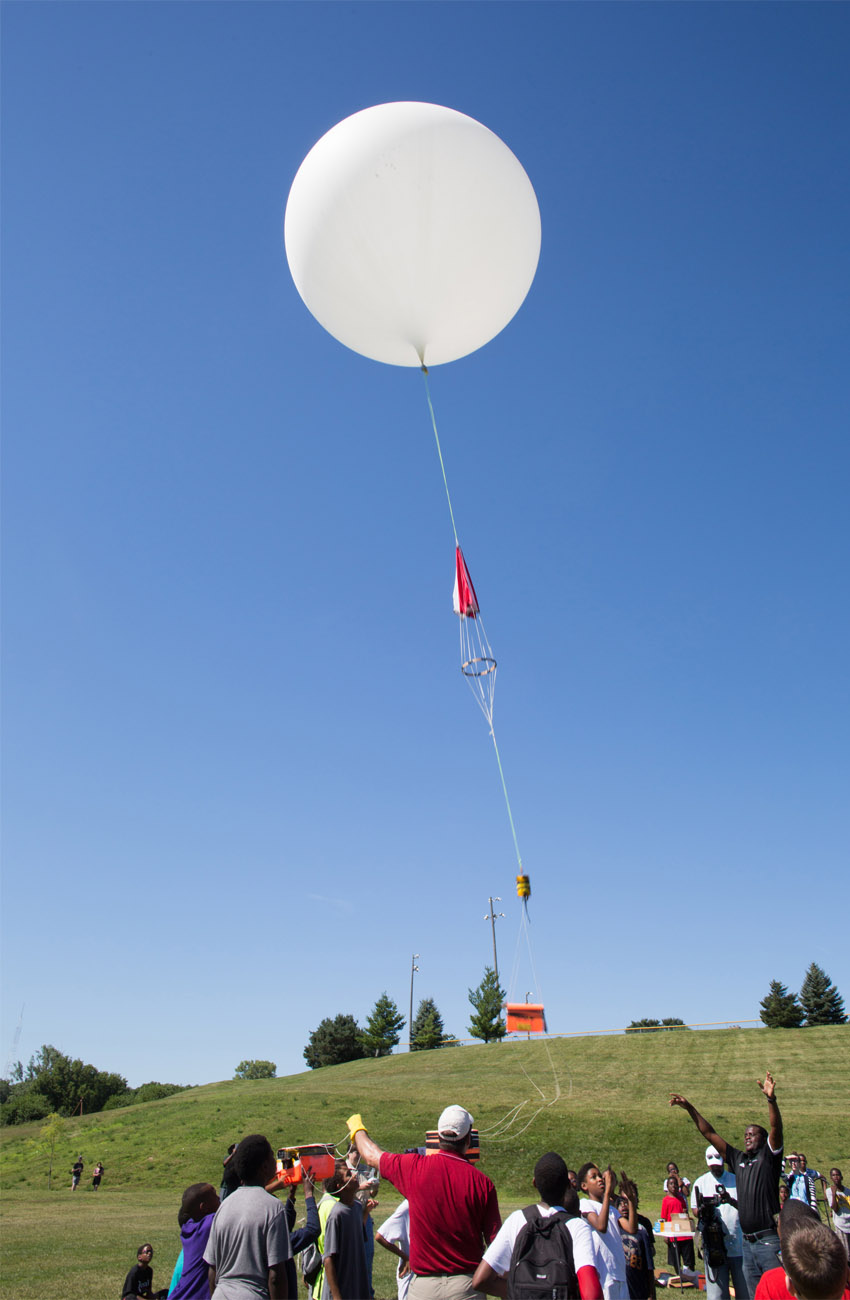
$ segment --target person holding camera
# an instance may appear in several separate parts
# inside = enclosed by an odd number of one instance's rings
[[[749,1294],[743,1270],[743,1242],[737,1203],[736,1180],[734,1174],[724,1169],[723,1158],[714,1146],[708,1146],[705,1155],[708,1172],[695,1180],[691,1191],[690,1210],[696,1215],[703,1242],[707,1300],[730,1300],[730,1278],[737,1300],[748,1300]],[[714,1262],[722,1254],[724,1262]]]

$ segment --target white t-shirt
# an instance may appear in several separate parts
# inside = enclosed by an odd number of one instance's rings
[[[390,1217],[377,1230],[381,1237],[393,1244],[397,1244],[408,1258],[410,1253],[409,1224],[409,1203],[405,1198]],[[399,1271],[402,1266],[402,1261],[398,1260],[396,1273],[398,1293],[398,1300],[406,1300],[407,1293],[410,1285],[412,1275],[409,1268],[403,1277],[399,1277]]]
[[[499,1276],[506,1276],[509,1271],[513,1249],[520,1232],[526,1221],[523,1211],[518,1209],[508,1216],[496,1236],[484,1252],[483,1259]],[[593,1231],[583,1218],[572,1218],[566,1224],[572,1239],[574,1263],[576,1271],[585,1266],[596,1266],[593,1251]],[[546,1205],[538,1204],[536,1208],[541,1217],[548,1217],[557,1211]]]
[[[614,1206],[609,1205],[607,1229],[604,1234],[591,1227],[591,1238],[593,1245],[594,1261],[606,1299],[611,1300],[628,1296],[625,1266],[625,1256],[619,1229],[619,1212]],[[598,1214],[602,1207],[602,1203],[588,1198],[581,1198],[580,1207],[582,1215],[592,1212]]]
[[[839,1197],[837,1206],[834,1187],[830,1185],[826,1189],[826,1196],[833,1215],[834,1225],[836,1229],[846,1233],[850,1233],[850,1208],[848,1202],[846,1189]]]
[[[724,1244],[727,1254],[732,1257],[741,1257],[743,1253],[743,1244],[738,1209],[726,1203],[717,1207],[716,1212],[723,1226]],[[710,1172],[703,1175],[694,1182],[691,1194],[690,1203],[691,1210],[696,1214],[697,1210],[697,1189],[703,1198],[715,1196],[718,1182],[736,1199],[736,1182],[735,1175],[725,1169],[719,1178],[715,1178]]]

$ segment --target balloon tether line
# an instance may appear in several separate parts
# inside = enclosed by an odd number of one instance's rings
[[[445,468],[432,400],[431,399],[427,368],[423,361],[421,368],[424,379],[426,395],[439,459],[446,493],[449,512],[456,546],[459,546],[458,534],[455,522]]]
[[[456,547],[459,549],[459,541],[448,482],[428,379],[428,369],[420,352],[421,371],[423,375],[427,402],[445,489],[450,518]],[[487,718],[492,739],[520,874],[524,871],[514,821],[491,714]],[[528,1080],[540,1095],[543,1103],[535,1112],[519,1132],[524,1133],[539,1113],[558,1102],[561,1095],[560,1083],[548,1043],[544,1040],[544,1046],[554,1078],[555,1093],[551,1101],[547,1101],[545,1095],[520,1063],[520,1068]],[[519,939],[524,932],[528,948],[535,985],[539,988],[528,931],[528,917],[527,908],[524,903],[520,935],[518,939],[515,965],[518,961]],[[499,1132],[512,1127],[525,1103],[525,1101],[506,1117],[507,1122],[499,1121],[495,1127]]]
[[[424,379],[426,396],[446,493],[448,506],[456,547],[460,547],[447,477],[430,390],[427,367],[422,360],[421,369]],[[510,827],[520,874],[523,874],[523,864],[505,778],[491,716],[488,718],[490,733],[492,739]]]

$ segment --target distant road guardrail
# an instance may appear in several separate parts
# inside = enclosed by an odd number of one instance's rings
[[[716,1022],[702,1022],[684,1025],[670,1025],[610,1028],[575,1031],[560,1033],[535,1034],[533,1038],[548,1041],[596,1036],[608,1036],[620,1034],[630,1034],[634,1035],[650,1033],[671,1032],[678,1030],[731,1029],[741,1029],[751,1026],[764,1029],[763,1023],[758,1019],[750,1020],[742,1020],[737,1021],[727,1020]],[[532,1036],[519,1032],[505,1037],[500,1041],[507,1042],[524,1041]],[[456,1045],[475,1045],[481,1043],[479,1039],[468,1038],[451,1040]]]

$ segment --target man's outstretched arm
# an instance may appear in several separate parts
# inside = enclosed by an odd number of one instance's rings
[[[768,1141],[772,1152],[781,1152],[783,1145],[783,1129],[782,1120],[775,1094],[776,1085],[771,1073],[767,1071],[763,1082],[758,1079],[758,1084],[768,1101],[769,1123],[769,1134]]]
[[[725,1159],[727,1143],[713,1129],[709,1123],[684,1096],[673,1093],[670,1098],[670,1105],[682,1107],[686,1111],[705,1139],[718,1150],[721,1156]]]

